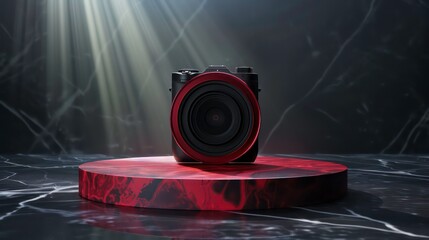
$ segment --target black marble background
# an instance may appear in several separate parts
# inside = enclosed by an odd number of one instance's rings
[[[263,122],[260,143],[262,153],[429,153],[429,2],[414,0],[371,1],[337,0],[322,1],[296,0],[220,0],[198,1],[172,0],[168,2],[184,20],[179,23],[184,33],[198,37],[216,38],[218,33],[207,27],[207,31],[193,34],[193,25],[210,19],[234,45],[226,41],[206,48],[217,52],[218,56],[206,60],[207,64],[250,65],[260,74],[260,100],[263,116]],[[90,84],[95,69],[86,48],[70,50],[70,61],[78,61],[86,68],[65,82],[58,80],[58,87],[47,81],[48,62],[53,60],[46,53],[48,33],[44,32],[46,1],[15,0],[1,0],[0,5],[0,153],[60,153],[170,154],[170,137],[168,129],[169,108],[159,109],[161,117],[157,123],[144,121],[153,114],[148,110],[106,117],[101,108],[97,83]],[[167,35],[161,39],[168,44],[176,39],[179,43],[163,55],[173,63],[167,67],[162,61],[154,62],[154,70],[161,76],[150,81],[160,81],[167,91],[158,97],[169,101],[170,72],[187,65],[203,66],[189,57],[181,57],[179,49],[184,38]],[[114,141],[108,140],[106,130],[101,123],[108,119],[116,126],[125,129],[121,134],[113,132]],[[162,29],[162,18],[154,11],[149,16],[156,29]],[[139,1],[150,10],[156,7],[157,1]],[[239,47],[238,56],[230,57],[232,45]],[[191,21],[186,25],[187,16],[198,9],[203,4]]]

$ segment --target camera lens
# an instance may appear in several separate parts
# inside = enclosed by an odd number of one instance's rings
[[[179,127],[182,135],[188,144],[201,153],[211,156],[218,156],[227,154],[232,152],[239,148],[249,136],[252,123],[252,111],[247,100],[238,89],[233,86],[223,82],[214,80],[201,85],[189,92],[183,101],[179,113]]]
[[[194,118],[191,123],[195,123],[194,129],[193,133],[198,136],[199,140],[210,144],[218,145],[227,142],[227,140],[236,134],[238,130],[237,121],[241,117],[236,113],[234,117],[233,114],[240,110],[236,106],[232,105],[233,100],[227,96],[221,96],[224,94],[210,94],[202,97],[195,105],[195,107],[191,114]]]
[[[251,149],[257,141],[260,127],[260,113],[259,106],[256,95],[244,81],[234,75],[222,72],[206,72],[194,77],[186,82],[180,89],[174,97],[171,112],[171,124],[172,134],[175,142],[183,154],[177,154],[173,151],[179,160],[186,159],[215,164],[220,164],[233,161],[243,156]]]

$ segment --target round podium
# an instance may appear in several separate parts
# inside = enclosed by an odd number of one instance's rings
[[[258,156],[255,162],[250,164],[234,163],[219,165],[211,165],[198,163],[178,164],[172,156],[158,156],[153,157],[129,158],[97,161],[85,163],[79,166],[79,194],[84,198],[94,201],[110,204],[135,207],[169,209],[196,210],[241,210],[283,208],[294,206],[301,206],[335,200],[346,194],[347,190],[347,166],[324,161],[268,156]]]

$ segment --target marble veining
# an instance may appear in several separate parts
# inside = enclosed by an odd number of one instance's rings
[[[0,239],[107,239],[140,239],[143,235],[149,238],[208,239],[413,239],[429,238],[429,154],[429,98],[427,93],[429,69],[429,3],[419,0],[386,1],[378,0],[348,1],[339,0],[325,1],[223,0],[122,1],[122,6],[113,1],[53,1],[5,0],[0,3]],[[332,203],[278,210],[238,212],[191,212],[121,208],[85,201],[78,196],[77,168],[85,162],[124,156],[163,155],[171,154],[169,125],[170,73],[182,67],[205,68],[208,64],[251,65],[260,76],[260,100],[263,123],[260,136],[261,153],[338,162],[349,167],[349,192],[345,198]],[[87,27],[93,23],[97,34]],[[112,84],[113,88],[107,89],[102,84]]]
[[[273,127],[269,132],[267,137],[262,145],[261,150],[262,151],[271,138],[271,137],[276,131],[280,125],[284,123],[285,118],[289,111],[290,111],[306,99],[313,94],[313,93],[325,78],[327,74],[338,59],[341,55],[344,50],[348,45],[355,37],[361,30],[367,22],[372,13],[374,8],[375,0],[372,0],[369,7],[367,12],[363,18],[361,22],[348,38],[339,46],[338,50],[333,57],[331,61],[330,61],[320,77],[308,91],[297,101],[286,108],[276,123]],[[318,111],[323,113],[328,116],[331,120],[334,119],[334,122],[338,122],[334,118],[321,109],[318,109]],[[366,110],[368,108],[364,105]]]
[[[34,239],[59,238],[64,239],[103,238],[107,236],[124,237],[137,239],[143,236],[195,239],[259,239],[282,238],[307,239],[360,239],[422,239],[429,238],[429,231],[427,227],[429,223],[429,191],[427,184],[429,177],[429,157],[425,155],[364,155],[304,154],[289,155],[281,154],[283,156],[324,160],[340,163],[349,167],[349,191],[347,197],[331,203],[285,209],[258,211],[216,211],[176,211],[119,207],[90,202],[78,196],[77,173],[78,165],[85,162],[113,158],[113,156],[99,155],[37,155],[18,154],[14,155],[0,155],[0,237],[7,239],[26,239],[30,230]],[[21,228],[25,225],[28,229],[24,232]]]
[[[169,122],[170,84],[171,72],[184,67],[203,68],[210,64],[225,64],[229,66],[251,65],[260,76],[260,100],[263,122],[260,136],[261,152],[268,153],[426,153],[428,148],[429,122],[427,66],[429,62],[428,31],[429,14],[426,2],[417,0],[397,1],[368,0],[355,2],[335,0],[331,3],[304,1],[283,1],[267,0],[262,4],[255,0],[242,0],[168,1],[160,3],[148,1],[124,1],[129,7],[112,18],[111,2],[96,1],[91,9],[103,19],[109,19],[108,26],[95,26],[96,30],[108,29],[105,35],[97,36],[97,48],[91,43],[90,14],[85,15],[85,1],[66,1],[62,9],[52,1],[23,1],[3,1],[0,10],[0,120],[0,153],[102,153],[141,155],[170,153],[170,146],[164,143],[170,139]],[[135,48],[145,46],[145,54],[125,52],[124,48],[132,43]],[[51,19],[58,10],[71,13],[62,19]],[[115,111],[107,111],[104,105],[115,107]],[[112,84],[112,89],[103,89],[103,84]],[[127,32],[133,25],[138,33]],[[62,20],[67,26],[54,25]],[[107,94],[104,100],[100,94]]]

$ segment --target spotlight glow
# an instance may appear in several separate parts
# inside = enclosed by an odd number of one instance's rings
[[[169,111],[171,102],[170,89],[171,72],[183,67],[205,68],[208,64],[220,64],[232,59],[242,60],[243,55],[233,40],[225,36],[206,12],[207,1],[141,1],[133,0],[121,1],[117,0],[95,1],[75,0],[47,0],[47,42],[46,47],[47,55],[48,91],[52,100],[49,106],[53,112],[75,108],[77,114],[87,113],[89,108],[99,106],[102,110],[103,124],[107,140],[113,152],[132,152],[136,151],[149,153],[160,152],[168,153],[170,149]],[[95,89],[100,99],[91,99],[84,96]],[[73,126],[74,117],[70,117],[66,122]],[[87,109],[79,111],[83,106]]]

